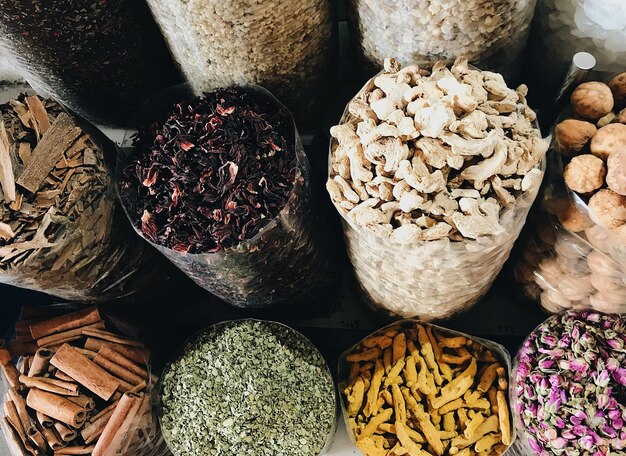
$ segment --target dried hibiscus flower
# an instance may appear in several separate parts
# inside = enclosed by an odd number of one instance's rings
[[[290,114],[268,94],[242,87],[234,87],[207,93],[188,102],[178,102],[159,120],[138,132],[134,139],[132,155],[122,170],[119,189],[130,218],[147,240],[175,251],[194,254],[219,252],[252,238],[281,212],[293,191],[298,171],[298,162],[295,149],[295,128]]]

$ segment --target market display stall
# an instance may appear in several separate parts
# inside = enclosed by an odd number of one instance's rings
[[[626,212],[626,65],[620,66],[626,6],[611,2],[611,20],[600,17],[607,7],[594,2],[496,1],[352,1],[190,2],[174,1],[7,3],[0,0],[0,58],[8,63],[0,89],[0,336],[0,454],[10,456],[198,456],[243,454],[253,456],[484,456],[618,455],[626,453],[626,282],[624,271]],[[532,65],[538,55],[553,55],[545,64],[566,65],[539,89]]]

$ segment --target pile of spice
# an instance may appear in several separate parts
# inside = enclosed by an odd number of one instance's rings
[[[20,69],[20,74],[39,92],[60,100],[74,111],[95,122],[122,126],[146,98],[159,90],[179,82],[180,78],[161,35],[145,3],[140,1],[112,0],[103,1],[51,0],[33,2],[29,0],[0,0],[0,45],[11,58],[12,63]]]
[[[513,440],[508,403],[507,364],[498,360],[494,352],[479,342],[457,333],[448,334],[440,328],[407,321],[385,329],[366,338],[345,356],[350,376],[341,386],[343,392],[344,414],[356,445],[366,456],[399,456],[408,454],[417,456],[448,455],[470,456],[476,454],[499,455],[505,452]]]
[[[139,273],[139,267],[145,259],[143,246],[133,243],[129,237],[132,233],[116,200],[112,175],[107,168],[103,151],[81,127],[75,117],[64,112],[60,104],[34,96],[21,95],[0,108],[0,282],[45,292],[65,299],[87,301],[111,299],[126,296],[135,292],[147,270]]]
[[[237,87],[217,90],[176,104],[160,119],[138,133],[127,161],[121,165],[119,192],[131,222],[141,234],[200,285],[228,302],[242,306],[260,307],[305,293],[318,285],[328,262],[323,237],[324,230],[318,229],[312,204],[308,165],[290,113],[263,89],[250,87]]]
[[[247,320],[219,324],[198,336],[184,347],[179,357],[167,367],[162,380],[160,422],[165,439],[175,456],[231,455],[238,454],[253,456],[280,455],[318,456],[329,442],[336,424],[336,399],[334,383],[326,362],[311,342],[295,331],[278,323]]]
[[[8,348],[0,348],[0,367],[8,384],[8,391],[3,406],[2,428],[12,456],[45,455],[136,455],[146,451],[163,451],[163,441],[152,413],[150,395],[155,380],[149,372],[149,352],[141,342],[106,330],[106,325],[98,309],[93,308],[42,319],[41,315],[55,311],[49,309],[23,307],[21,319],[16,325],[16,331],[20,340],[10,344],[10,349],[23,354],[15,366]]]
[[[536,455],[613,454],[622,454],[626,448],[626,350],[626,322],[623,317],[592,312],[569,312],[551,317],[534,330],[524,343],[517,356],[513,379],[513,408],[520,426],[526,434],[523,439]]]
[[[471,68],[466,59],[459,59],[449,67],[443,60],[429,67],[410,65],[403,68],[395,59],[386,59],[384,71],[370,80],[347,106],[339,125],[331,127],[331,161],[327,189],[335,206],[343,217],[348,249],[358,280],[374,305],[405,317],[445,318],[475,303],[490,286],[506,260],[536,196],[543,177],[542,163],[548,146],[535,125],[536,116],[526,101],[527,87],[509,88],[501,74]]]

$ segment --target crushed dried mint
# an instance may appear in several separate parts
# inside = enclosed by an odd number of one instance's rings
[[[161,425],[167,443],[176,456],[195,456],[243,454],[251,456],[289,455],[316,456],[324,449],[331,437],[336,421],[336,398],[333,380],[326,362],[311,342],[295,331],[278,323],[247,320],[219,324],[202,333],[184,347],[178,357],[165,370],[161,391]]]
[[[535,454],[543,456],[556,455],[603,454],[622,454],[626,447],[626,349],[626,322],[622,316],[590,312],[569,312],[553,316],[537,327],[524,343],[517,355],[513,376],[512,406],[520,427],[524,429],[524,439]]]

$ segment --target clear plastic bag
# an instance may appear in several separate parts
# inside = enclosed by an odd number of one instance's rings
[[[245,319],[220,322],[196,333],[184,343],[167,364],[157,386],[158,394],[155,407],[165,440],[174,456],[186,456],[191,446],[188,435],[193,433],[206,445],[220,443],[223,451],[218,454],[249,454],[260,455],[271,450],[263,445],[290,438],[294,440],[294,435],[284,436],[286,427],[295,425],[308,432],[312,429],[302,427],[312,415],[304,416],[306,406],[314,402],[321,409],[313,415],[324,427],[314,439],[304,438],[300,454],[316,454],[320,456],[329,453],[339,423],[339,410],[333,377],[325,359],[311,341],[297,331],[282,323],[264,320]],[[279,364],[269,378],[284,380],[285,368],[294,374],[286,391],[298,397],[302,393],[309,396],[311,402],[300,400],[296,407],[291,400],[285,400],[267,393],[267,387],[259,384],[259,368],[255,366],[256,371],[240,370],[236,373],[245,379],[247,392],[241,393],[241,384],[234,387],[223,383],[232,373],[230,367],[231,360],[221,364],[215,363],[210,375],[215,377],[215,382],[200,384],[179,390],[180,383],[186,381],[187,375],[178,373],[174,368],[182,369],[190,365],[188,352],[195,350],[198,357],[198,344],[213,340],[225,331],[237,331],[242,330],[227,341],[231,355],[241,349],[240,345],[254,343],[259,332],[280,345],[282,350],[290,350],[283,363]],[[192,426],[204,427],[199,418],[192,413],[189,429],[178,428],[176,433],[168,429],[185,408],[173,403],[172,397],[176,395],[199,397],[206,401],[207,389],[216,388],[221,383],[224,387],[223,406],[230,421],[235,417],[244,421],[255,421],[257,426],[268,427],[260,430],[248,430],[240,435],[233,434],[233,424],[226,425],[223,415],[218,417],[219,422],[207,428],[207,432],[214,433],[210,439]],[[322,373],[318,391],[311,391],[302,388],[310,385],[310,373]],[[246,408],[228,403],[241,394],[245,395]],[[319,440],[323,445],[312,450],[309,445],[315,440]],[[305,370],[306,382],[301,381],[298,369]],[[207,359],[215,358],[210,350],[202,354]],[[193,363],[199,371],[203,371],[203,362]],[[265,413],[256,419],[252,419],[261,409]],[[263,443],[249,439],[262,436]],[[294,377],[298,383],[298,391],[294,391]],[[285,410],[277,415],[274,410],[281,407]],[[251,327],[241,329],[241,325],[256,325]],[[202,454],[212,454],[207,447]],[[258,393],[249,395],[250,389]],[[221,436],[229,434],[230,438],[226,439]],[[195,454],[201,454],[196,446]],[[247,336],[248,340],[238,339]],[[255,452],[251,447],[259,448]],[[282,451],[275,454],[287,454]],[[267,355],[273,350],[266,350]],[[264,403],[271,400],[271,405]],[[256,346],[250,350],[258,350]]]
[[[512,454],[522,456],[546,456],[566,454],[622,454],[626,446],[626,433],[623,423],[626,412],[622,399],[626,385],[625,356],[622,348],[626,336],[624,317],[590,311],[570,311],[551,316],[534,330],[524,342],[514,359],[510,385],[511,407],[518,438]]]
[[[324,292],[335,280],[331,271],[334,255],[329,223],[325,221],[316,194],[312,192],[309,164],[294,123],[294,149],[298,168],[293,189],[285,207],[252,238],[242,241],[237,245],[218,252],[193,254],[179,252],[152,242],[145,237],[138,226],[134,224],[137,233],[159,251],[200,286],[227,302],[238,307],[249,308],[262,308],[284,304],[293,305],[294,300]],[[147,125],[154,121],[155,115],[168,111],[174,104],[184,100],[193,100],[195,96],[189,86],[182,85],[165,92],[149,102],[138,115],[140,125]],[[124,190],[119,187],[123,171],[133,156],[132,139],[135,132],[128,132],[118,166],[118,188],[124,205]],[[245,86],[249,90],[258,91],[280,104],[268,91],[256,86]]]
[[[505,377],[508,386],[512,368],[511,357],[507,350],[498,343],[418,320],[406,319],[391,324],[376,331],[363,339],[340,355],[338,363],[338,385],[340,401],[344,420],[350,438],[353,443],[357,444],[354,428],[354,419],[348,411],[350,404],[346,391],[354,373],[347,359],[348,356],[364,352],[368,347],[371,351],[371,345],[363,346],[364,341],[378,337],[385,337],[389,334],[403,330],[414,331],[417,324],[423,326],[428,332],[428,336],[432,346],[431,332],[433,328],[438,334],[447,338],[463,337],[476,343],[492,352],[495,356],[497,361],[505,368]],[[517,434],[510,418],[511,444],[502,454],[512,455],[511,450],[517,443]],[[441,346],[434,349],[435,360],[439,357],[437,353],[442,351]],[[401,382],[401,386],[410,388],[416,386]],[[416,423],[416,430],[422,434],[424,430]],[[478,386],[479,378],[475,378],[474,387]],[[427,350],[419,349],[425,358]],[[365,367],[369,361],[364,361],[361,365]],[[409,336],[407,336],[405,341],[408,347]],[[508,400],[508,390],[505,394],[505,399]],[[417,337],[413,344],[417,345]],[[406,363],[404,373],[406,376]],[[419,365],[417,371],[421,371]],[[392,419],[388,422],[393,424]],[[367,394],[367,387],[364,392]]]
[[[162,437],[152,402],[157,380],[153,374],[149,351],[136,338],[138,330],[120,318],[95,308],[79,310],[67,303],[43,307],[24,307],[15,326],[15,335],[5,348],[0,347],[0,359],[4,367],[0,371],[0,390],[3,407],[0,440],[0,453],[7,456],[28,456],[37,449],[39,455],[51,455],[62,449],[69,454],[109,454],[119,456],[166,456],[170,454]],[[74,393],[60,392],[69,387]],[[2,372],[14,372],[7,376]]]
[[[5,175],[1,176],[4,201],[0,205],[0,220],[3,234],[0,238],[0,282],[47,293],[65,300],[92,302],[127,298],[151,287],[161,259],[146,246],[132,241],[132,231],[116,198],[113,175],[109,167],[111,158],[115,156],[115,147],[107,138],[75,116],[68,114],[55,102],[21,94],[17,99],[0,107],[8,148],[2,147],[10,164]],[[49,125],[43,128],[32,116],[37,112],[43,113]],[[50,146],[54,142],[52,148],[36,150],[36,145]],[[24,121],[31,122],[29,128],[24,127]],[[39,121],[45,123],[44,117],[38,116]],[[58,154],[51,162],[48,157]]]
[[[94,122],[122,126],[146,98],[158,90],[180,82],[180,77],[148,8],[143,2],[135,0],[79,1],[55,0],[37,2],[19,1],[0,1],[0,46],[29,84],[42,95],[57,99],[74,111]]]
[[[372,74],[381,67],[385,58],[396,57],[404,64],[430,62],[441,59],[452,60],[460,56],[467,56],[471,62],[482,68],[499,72],[508,77],[514,76],[518,69],[518,58],[525,46],[534,12],[536,0],[515,0],[470,2],[463,0],[449,0],[437,2],[420,0],[397,1],[351,0],[348,4],[349,21],[357,52]]]
[[[217,87],[245,84],[259,84],[270,90],[291,109],[299,125],[301,120],[309,123],[319,119],[317,108],[321,107],[330,80],[334,29],[332,7],[330,0],[310,0],[270,2],[244,2],[229,0],[204,0],[192,2],[181,0],[147,0],[149,5],[166,38],[172,53],[194,90],[198,93]]]

